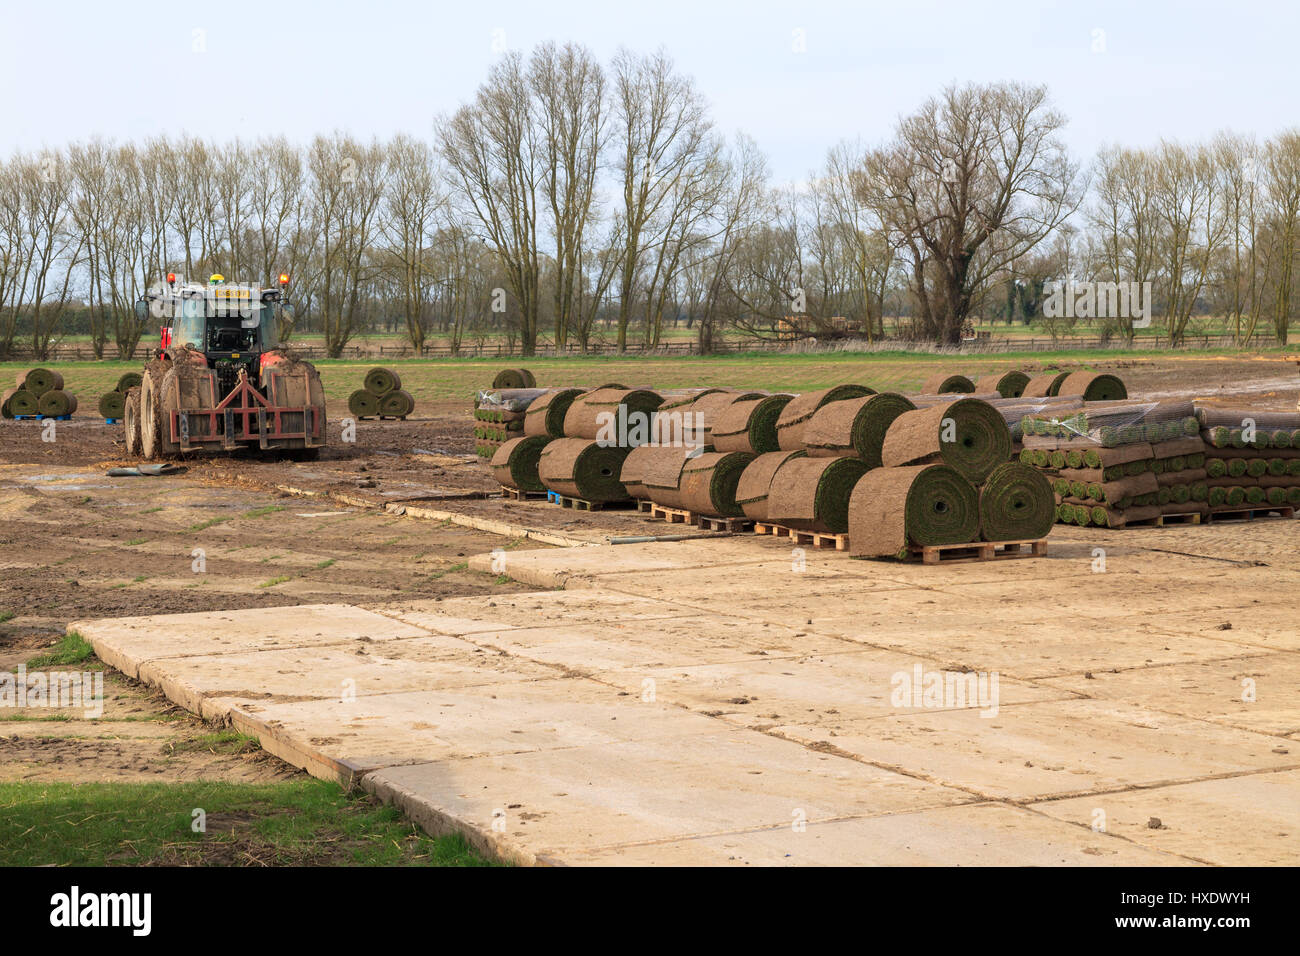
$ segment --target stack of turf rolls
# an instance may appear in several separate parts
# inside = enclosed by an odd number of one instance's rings
[[[75,413],[78,403],[75,395],[64,390],[64,381],[60,373],[42,368],[34,368],[17,373],[16,386],[5,391],[0,398],[0,413],[6,418],[30,417],[61,418]]]
[[[545,488],[565,496],[595,503],[607,503],[627,500],[630,496],[621,476],[624,462],[633,449],[650,442],[656,412],[664,400],[664,396],[651,389],[625,387],[619,384],[606,384],[587,391],[551,398],[539,411],[532,429],[552,435],[557,422],[563,437],[554,437],[542,450],[537,474]],[[558,401],[564,407],[551,411],[550,403]]]
[[[913,406],[905,397],[892,393],[877,394],[871,387],[848,383],[793,397],[785,403],[776,420],[777,448],[755,456],[747,465],[737,489],[738,506],[749,517],[796,530],[832,534],[847,534],[849,500],[858,479],[880,463],[880,446],[890,422]]]
[[[513,439],[526,434],[526,413],[534,403],[553,390],[533,388],[497,389],[478,392],[475,400],[473,433],[476,453],[480,459],[491,461],[502,446]],[[539,490],[531,488],[518,490]]]
[[[387,368],[376,367],[368,370],[363,380],[363,388],[352,392],[348,399],[349,412],[358,419],[380,417],[403,419],[414,411],[414,398],[403,389],[400,377],[397,372]]]
[[[124,418],[126,395],[130,388],[139,386],[142,381],[142,374],[135,372],[126,372],[118,380],[114,389],[102,395],[98,404],[98,412],[107,420],[120,420]]]
[[[911,546],[1036,540],[1046,536],[1056,516],[1051,486],[1042,474],[1026,465],[1011,461],[1012,432],[1000,410],[985,400],[963,397],[902,413],[889,426],[881,448],[882,467],[870,470],[855,485],[848,508],[849,550],[854,556],[904,558]]]
[[[1207,483],[1205,444],[1200,436],[1194,406],[1188,402],[1113,402],[1088,402],[1080,411],[1056,407],[1028,415],[1022,420],[1023,444],[1018,460],[1048,476],[1054,492],[1057,520],[1063,523],[1120,528],[1148,521],[1163,514],[1206,514],[1210,489]]]
[[[1300,506],[1300,413],[1198,405],[1196,411],[1206,449],[1205,469],[1209,488],[1208,505],[1212,513],[1249,510],[1277,509]]]

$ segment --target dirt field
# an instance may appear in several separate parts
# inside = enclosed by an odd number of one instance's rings
[[[392,513],[392,506],[449,511],[476,519],[570,535],[664,534],[666,529],[629,512],[581,513],[489,498],[497,486],[472,456],[470,383],[490,377],[491,365],[461,363],[402,367],[403,383],[423,400],[410,422],[359,422],[355,445],[339,441],[338,403],[362,368],[323,369],[332,404],[331,444],[319,462],[263,461],[248,455],[193,458],[182,475],[162,478],[107,478],[106,469],[123,463],[121,429],[83,414],[55,426],[55,441],[43,441],[39,422],[0,422],[0,670],[8,671],[57,642],[70,620],[160,613],[338,602],[372,606],[395,600],[487,596],[526,589],[507,578],[468,569],[469,556],[522,545],[523,538]],[[295,771],[237,741],[205,747],[208,727],[118,674],[109,673],[110,712],[98,722],[9,719],[0,725],[0,780],[279,779]],[[667,386],[691,383],[778,388],[856,380],[883,387],[907,387],[916,376],[914,363],[838,357],[829,361],[761,359],[700,362],[542,360],[531,364],[543,382],[629,378]],[[1300,384],[1294,365],[1274,357],[1174,357],[1117,361],[1092,367],[1119,371],[1134,397],[1192,397],[1251,402],[1262,408],[1294,409]],[[1202,536],[1160,531],[1161,545],[1176,550]],[[948,362],[973,374],[1019,362]],[[119,373],[106,367],[99,374],[108,379]]]

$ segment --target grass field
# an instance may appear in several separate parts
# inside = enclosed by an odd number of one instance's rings
[[[371,797],[345,794],[338,785],[314,779],[270,784],[196,783],[170,784],[0,783],[0,866],[79,865],[401,865],[488,866],[458,835],[432,839],[406,820],[396,808],[378,805]],[[195,810],[203,810],[206,832],[194,832]]]
[[[1155,362],[1174,363],[1187,359],[1204,360],[1219,358],[1247,359],[1258,354],[1279,359],[1282,350],[1244,353],[1232,350],[1214,350],[1183,353],[1164,350],[1109,351],[1065,351],[1002,353],[994,355],[940,355],[902,352],[789,354],[756,352],[716,356],[652,357],[580,356],[556,358],[393,360],[382,363],[400,373],[404,387],[419,403],[463,401],[470,406],[475,390],[488,387],[496,371],[511,364],[528,366],[542,384],[598,385],[615,381],[625,385],[664,388],[710,385],[798,391],[821,388],[853,380],[880,390],[914,392],[928,375],[940,370],[955,370],[972,377],[1013,368],[1089,369],[1102,364]],[[142,363],[119,361],[51,363],[64,375],[67,389],[79,395],[81,413],[93,415],[100,393],[111,388],[123,372],[140,369]],[[350,392],[359,388],[366,370],[378,363],[372,361],[323,359],[313,362],[321,372],[328,401],[341,408]],[[0,363],[0,381],[11,381],[28,363]]]

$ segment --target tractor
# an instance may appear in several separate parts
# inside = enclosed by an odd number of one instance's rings
[[[127,454],[155,460],[201,450],[231,451],[246,446],[300,460],[315,459],[326,442],[326,410],[322,384],[315,368],[280,346],[278,321],[286,304],[288,275],[280,275],[278,288],[227,284],[221,275],[213,275],[207,284],[178,282],[175,273],[168,273],[166,284],[155,285],[134,307],[141,320],[162,319],[160,346],[145,366],[141,384],[127,392],[124,417]]]

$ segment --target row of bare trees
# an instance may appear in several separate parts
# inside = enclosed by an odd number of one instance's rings
[[[776,186],[754,141],[717,130],[702,92],[664,55],[623,52],[604,65],[581,45],[551,43],[501,57],[469,102],[435,121],[431,140],[406,135],[367,144],[339,132],[299,147],[282,139],[216,144],[184,136],[123,145],[97,140],[10,158],[0,166],[0,358],[20,347],[44,356],[76,317],[98,355],[110,344],[130,356],[147,331],[135,317],[132,302],[167,271],[261,283],[289,271],[295,308],[281,333],[318,332],[334,356],[366,330],[399,327],[417,350],[436,334],[457,350],[465,340],[499,334],[528,354],[545,344],[585,348],[607,336],[621,347],[659,345],[668,324],[686,323],[706,352],[729,330],[764,337],[885,336],[890,315],[897,334],[946,344],[958,342],[972,318],[1044,322],[1054,334],[1076,320],[1044,317],[1042,306],[1052,280],[1151,283],[1159,330],[1177,345],[1207,312],[1225,317],[1240,342],[1267,328],[1283,341],[1300,298],[1297,235],[1300,225],[1300,129],[1263,143],[1226,133],[1205,144],[1161,143],[1150,149],[1107,148],[1085,170],[1059,138],[1066,122],[1041,87],[1012,84],[952,86],[900,120],[884,143],[841,142],[803,184]],[[1103,333],[1132,338],[1133,316],[1104,318]]]

